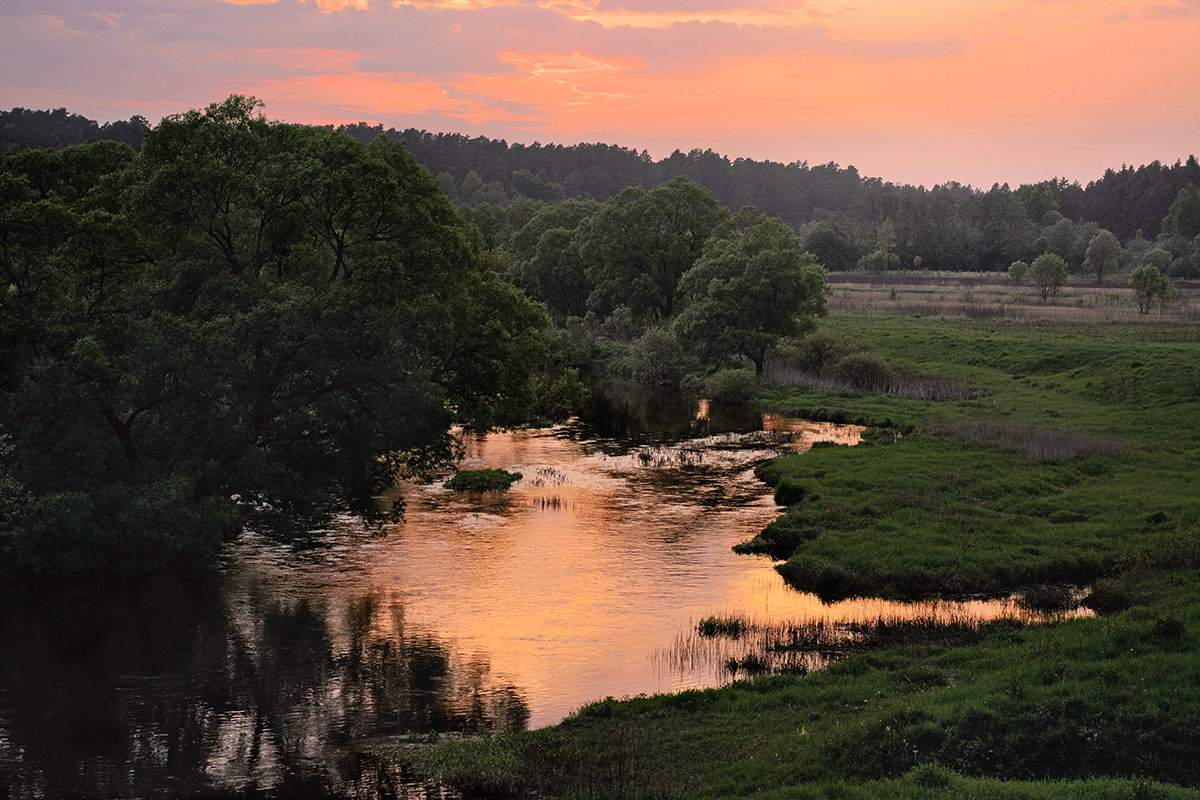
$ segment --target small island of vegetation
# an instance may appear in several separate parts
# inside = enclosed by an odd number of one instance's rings
[[[512,484],[522,479],[522,474],[511,472],[501,469],[478,469],[476,470],[461,470],[445,483],[445,487],[454,490],[475,492],[502,491],[510,488]]]

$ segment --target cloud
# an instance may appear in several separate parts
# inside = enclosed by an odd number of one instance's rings
[[[1194,2],[1187,2],[1171,5],[1153,5],[1148,7],[1146,11],[1147,18],[1160,20],[1181,19],[1200,19],[1200,3]]]
[[[965,3],[948,0],[856,0],[852,6],[817,0],[90,0],[0,0],[0,105],[65,106],[103,120],[158,115],[206,105],[236,91],[260,97],[272,118],[327,122],[360,120],[509,137],[527,133],[569,144],[577,138],[664,149],[724,146],[729,155],[857,162],[854,146],[905,159],[904,148],[929,147],[928,163],[948,139],[995,142],[1013,130],[1071,147],[1061,120],[1096,132],[1125,124],[1113,96],[1138,96],[1147,106],[1166,109],[1152,134],[1194,144],[1200,108],[1177,100],[1200,95],[1200,65],[1195,47],[1200,1],[1147,0],[1147,6],[1120,0]],[[1182,146],[1155,156],[1168,162],[1188,154]],[[976,149],[980,161],[999,157]]]

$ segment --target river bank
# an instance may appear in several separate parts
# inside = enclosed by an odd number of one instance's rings
[[[855,656],[804,677],[775,676],[720,689],[586,706],[558,727],[491,739],[401,750],[400,760],[470,792],[552,797],[856,797],[901,796],[1074,797],[1197,796],[1196,752],[1200,752],[1200,579],[1200,510],[1194,489],[1200,469],[1200,328],[1180,323],[1013,322],[833,314],[822,326],[835,335],[864,341],[891,364],[943,375],[973,388],[960,399],[935,401],[800,382],[766,391],[761,399],[766,409],[881,422],[908,432],[891,443],[868,448],[829,448],[775,462],[771,478],[791,486],[796,527],[806,530],[781,571],[794,585],[833,596],[868,592],[901,597],[937,595],[949,591],[1006,591],[1038,583],[1092,584],[1092,602],[1104,615],[1033,628],[998,625],[978,644],[916,644]]]

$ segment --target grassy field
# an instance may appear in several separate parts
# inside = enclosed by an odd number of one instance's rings
[[[1199,286],[1195,281],[1176,281],[1179,296],[1164,305],[1156,305],[1148,316],[1139,313],[1133,291],[1124,275],[1110,276],[1105,284],[1097,285],[1088,275],[1074,275],[1053,302],[1045,302],[1027,280],[1017,285],[1004,273],[931,273],[909,272],[879,273],[832,273],[829,306],[835,312],[891,316],[901,315],[950,316],[985,319],[1125,321],[1152,319],[1156,321],[1200,321],[1200,305],[1195,301]]]
[[[865,446],[820,448],[761,468],[789,510],[745,549],[772,554],[792,584],[830,597],[858,594],[910,597],[1036,589],[1041,584],[1089,586],[1096,615],[1038,627],[1000,620],[968,640],[947,637],[857,654],[811,674],[769,676],[715,690],[592,704],[553,728],[502,737],[402,745],[395,755],[412,769],[481,796],[634,798],[969,797],[1155,798],[1200,796],[1200,326],[1185,319],[1022,317],[837,310],[837,304],[822,328],[859,345],[911,378],[955,389],[924,398],[910,387],[870,392],[784,372],[790,382],[763,391],[764,410],[858,420],[887,427]]]

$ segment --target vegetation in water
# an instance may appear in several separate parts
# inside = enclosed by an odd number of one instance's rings
[[[480,469],[476,470],[461,470],[445,483],[445,487],[454,490],[479,492],[507,490],[514,483],[522,479],[522,474],[511,472],[501,469]]]

